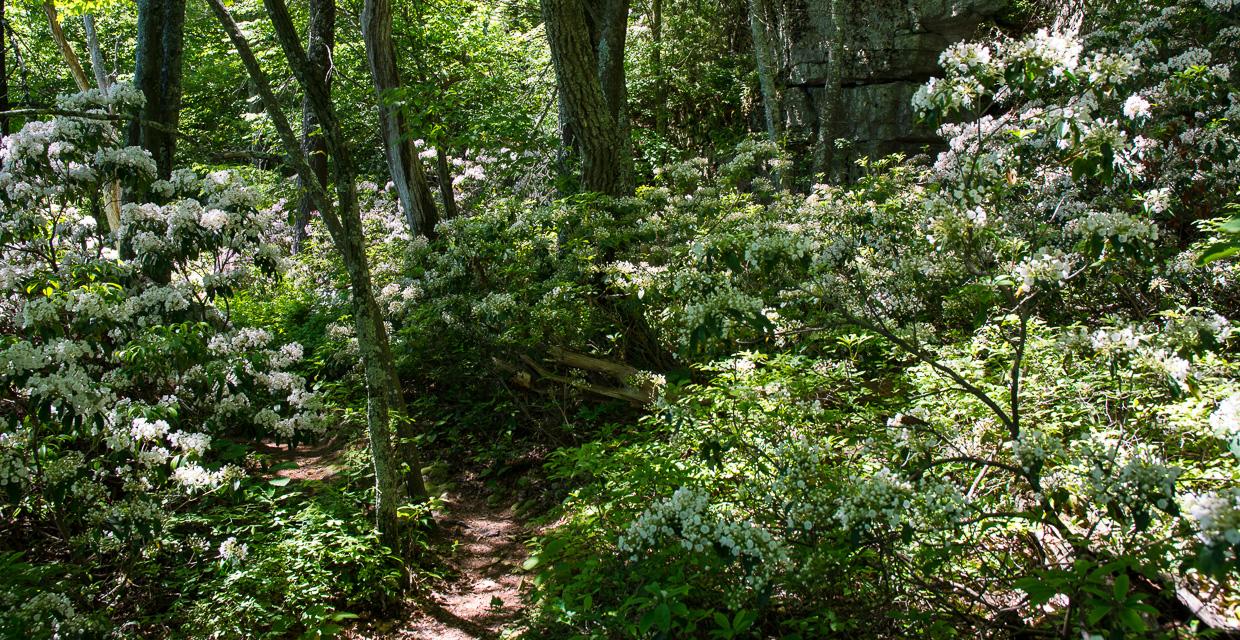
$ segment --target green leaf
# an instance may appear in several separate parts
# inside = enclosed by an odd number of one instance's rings
[[[1027,577],[1015,581],[1014,586],[1025,592],[1029,597],[1030,603],[1036,606],[1046,603],[1052,598],[1059,593],[1057,587],[1037,577]]]
[[[1115,600],[1122,601],[1128,593],[1130,586],[1130,580],[1127,574],[1119,574],[1114,581],[1112,590]]]
[[[1143,631],[1147,628],[1145,621],[1135,609],[1127,608],[1119,611],[1119,617],[1121,621],[1129,630],[1137,632]]]
[[[268,484],[278,487],[283,487],[289,484],[292,478],[284,477],[279,477],[268,480]]]
[[[1240,245],[1235,242],[1219,242],[1207,246],[1197,260],[1197,265],[1204,266],[1216,261],[1221,260],[1235,256],[1240,253]]]
[[[1091,606],[1089,613],[1087,615],[1087,623],[1091,626],[1097,625],[1106,615],[1110,613],[1111,609],[1107,604],[1096,604]]]

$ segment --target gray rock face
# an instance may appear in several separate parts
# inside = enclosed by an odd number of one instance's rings
[[[779,131],[796,156],[807,159],[810,166],[800,166],[796,176],[802,180],[824,172],[832,180],[847,180],[855,169],[853,161],[860,155],[877,156],[898,152],[913,154],[939,141],[932,130],[918,124],[909,99],[926,80],[939,72],[937,58],[946,47],[977,34],[979,27],[1007,6],[1009,0],[751,0],[757,35],[765,35],[778,106],[774,115]]]

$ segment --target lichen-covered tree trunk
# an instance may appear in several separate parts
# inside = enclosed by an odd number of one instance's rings
[[[181,107],[184,40],[185,0],[138,0],[138,33],[135,58],[134,84],[144,93],[146,100],[140,119],[132,123],[129,134],[129,144],[142,147],[151,153],[156,163],[158,176],[165,179],[170,176],[174,161],[176,138],[171,132],[178,127]],[[158,129],[149,123],[161,125]]]
[[[630,0],[598,0],[584,3],[587,9],[587,23],[590,30],[596,58],[597,74],[609,113],[615,121],[626,156],[631,157],[631,137],[629,127],[625,65],[625,56]]]
[[[438,219],[438,213],[423,166],[414,148],[398,105],[392,104],[390,93],[401,87],[392,37],[392,24],[391,7],[388,0],[365,0],[361,17],[362,31],[379,107],[380,129],[386,160],[412,235],[433,235]]]
[[[367,419],[375,477],[376,526],[385,544],[396,550],[400,546],[398,507],[406,496],[419,501],[426,499],[419,458],[403,418],[405,405],[379,306],[374,297],[361,222],[353,160],[327,89],[315,76],[283,0],[265,0],[277,37],[319,120],[334,173],[337,203],[333,203],[324,184],[318,181],[253,52],[221,0],[208,0],[243,60],[294,167],[306,185],[349,275],[355,327],[368,393]]]
[[[619,114],[623,111],[614,92],[610,105],[599,72],[599,64],[582,0],[542,0],[542,11],[562,106],[563,118],[567,120],[581,156],[582,164],[581,184],[584,189],[609,195],[625,195],[631,191],[631,154],[624,140],[621,125],[611,108],[614,103]],[[618,80],[623,85],[623,45],[613,43],[607,67],[611,70],[610,85]],[[618,52],[620,69],[617,75],[614,71]],[[627,22],[627,2],[623,2],[624,12]]]
[[[309,14],[307,42],[307,56],[313,75],[323,81],[326,91],[330,94],[332,81],[331,66],[331,57],[335,39],[336,0],[310,0],[308,7]],[[303,98],[302,113],[301,149],[317,181],[323,185],[328,185],[329,173],[327,151],[320,123],[308,96]],[[306,184],[298,178],[300,197],[294,226],[293,251],[299,252],[306,237],[308,223],[315,208]]]

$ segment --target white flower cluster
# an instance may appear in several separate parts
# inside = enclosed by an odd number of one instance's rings
[[[1011,60],[1035,64],[1044,69],[1050,74],[1052,81],[1075,71],[1080,61],[1083,45],[1072,35],[1061,33],[1052,33],[1044,27],[1031,36],[1012,44],[1005,53]]]
[[[1099,354],[1122,355],[1136,351],[1142,338],[1131,327],[1124,328],[1098,329],[1090,336],[1090,344]]]
[[[1222,400],[1209,419],[1210,428],[1215,436],[1228,442],[1236,456],[1240,458],[1240,393],[1236,393]]]
[[[829,501],[823,487],[824,466],[828,463],[827,450],[802,437],[779,445],[772,453],[771,457],[779,466],[778,474],[769,485],[762,487],[763,497],[784,516],[786,526],[791,534],[800,531],[806,532],[822,528],[831,521],[836,507]]]
[[[1160,369],[1181,389],[1187,389],[1187,382],[1192,370],[1191,363],[1187,360],[1175,354],[1164,349],[1157,349],[1149,353],[1150,360]]]
[[[1141,66],[1139,60],[1130,54],[1113,54],[1101,52],[1094,54],[1082,64],[1081,73],[1088,79],[1091,84],[1107,86],[1116,85],[1126,80],[1139,71]]]
[[[244,543],[239,542],[235,536],[231,536],[222,542],[219,546],[217,555],[222,564],[231,565],[238,565],[248,557],[248,545]]]
[[[6,613],[4,622],[18,625],[14,627],[6,625],[8,629],[21,631],[20,637],[33,638],[82,638],[103,635],[103,631],[94,623],[89,615],[77,611],[72,602],[66,595],[48,589],[43,590],[25,599],[18,599],[8,587],[0,587],[0,608],[4,608]]]
[[[1123,106],[1123,112],[1126,117],[1132,120],[1143,120],[1149,117],[1151,113],[1151,106],[1148,100],[1139,95],[1134,95],[1127,98]]]
[[[218,334],[209,338],[208,347],[213,353],[220,355],[229,355],[265,348],[272,340],[272,335],[268,331],[258,328],[241,328],[230,334]]]
[[[30,470],[23,459],[22,453],[23,445],[21,434],[0,432],[0,488],[10,485],[21,485],[30,480]]]
[[[1048,249],[1044,248],[1033,255],[1025,258],[1017,265],[1014,271],[1014,276],[1019,283],[1018,292],[1025,293],[1032,292],[1037,284],[1050,284],[1061,285],[1070,277],[1074,260],[1072,256],[1066,254],[1056,249]]]
[[[967,43],[962,42],[954,45],[945,50],[940,56],[939,63],[941,67],[959,74],[967,73],[974,70],[983,69],[991,63],[991,51],[989,47],[981,44]]]
[[[133,420],[130,430],[130,436],[139,443],[153,441],[161,439],[168,434],[170,427],[166,421],[161,419],[150,421],[143,417],[138,417]]]
[[[1201,536],[1208,544],[1224,544],[1235,545],[1240,544],[1240,488],[1235,487],[1215,493],[1201,495],[1190,494],[1182,498],[1181,506],[1196,523]]]
[[[1130,509],[1146,509],[1151,506],[1164,510],[1176,499],[1175,488],[1176,479],[1183,473],[1181,469],[1167,465],[1150,447],[1142,445],[1122,445],[1104,434],[1092,434],[1089,438],[1077,441],[1079,457],[1089,468],[1083,489],[1096,505],[1103,507],[1114,504]]]
[[[1025,426],[1021,431],[1018,438],[1007,443],[1018,466],[1026,473],[1040,473],[1048,461],[1053,461],[1064,453],[1063,445],[1056,439],[1040,430]]]
[[[846,497],[835,513],[835,518],[845,530],[865,529],[876,526],[881,527],[896,528],[908,521],[914,498],[914,487],[906,480],[892,472],[887,467],[883,467],[875,473],[863,478],[858,478],[853,494]]]
[[[226,479],[237,474],[238,470],[234,467],[225,467],[212,471],[195,462],[188,462],[179,466],[173,471],[172,479],[186,491],[192,493],[199,491],[213,489],[223,484]]]
[[[1158,240],[1158,227],[1154,223],[1131,216],[1121,211],[1091,211],[1069,223],[1069,231],[1085,237],[1094,237],[1122,244],[1143,243],[1148,244]]]
[[[209,209],[204,211],[198,219],[198,224],[205,229],[212,231],[221,231],[229,221],[228,213],[219,209]]]
[[[635,562],[641,552],[665,549],[667,540],[675,541],[686,551],[697,553],[723,553],[731,559],[745,558],[754,567],[747,579],[749,586],[760,587],[776,572],[784,568],[789,560],[787,548],[766,530],[749,520],[732,520],[717,510],[712,510],[707,494],[682,486],[669,498],[657,503],[642,513],[618,540],[618,548]]]

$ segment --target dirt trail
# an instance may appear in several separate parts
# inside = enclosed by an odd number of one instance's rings
[[[444,512],[435,514],[444,538],[457,544],[449,563],[455,574],[453,578],[409,603],[409,612],[402,621],[379,621],[346,631],[345,637],[357,639],[448,640],[499,640],[505,631],[517,621],[521,612],[521,591],[524,579],[520,566],[528,556],[525,546],[526,530],[510,509],[488,506],[484,496],[470,492],[447,499]],[[284,477],[296,482],[330,481],[340,469],[339,461],[344,447],[331,441],[314,445],[303,445],[290,449],[267,442],[259,443],[259,450],[271,457],[273,463],[295,462],[294,468],[278,468],[268,477]]]
[[[480,497],[465,497],[452,501],[440,519],[448,534],[459,543],[452,561],[458,575],[456,579],[418,601],[409,621],[392,637],[425,640],[467,640],[500,638],[503,631],[518,618],[520,611],[520,596],[523,580],[520,567],[526,557],[525,530],[509,509],[489,507]]]

